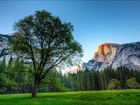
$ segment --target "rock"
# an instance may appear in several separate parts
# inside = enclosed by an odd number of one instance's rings
[[[117,67],[124,66],[131,69],[140,70],[140,42],[136,42],[134,43],[130,43],[121,45],[118,49],[118,50],[117,54],[112,62],[111,67],[111,68],[116,69]]]
[[[98,51],[96,53],[95,51],[94,58],[92,58],[96,61],[101,62],[109,62],[114,59],[114,58],[116,54],[117,49],[119,45],[120,44],[107,43],[105,43],[103,44],[98,47]]]
[[[19,59],[17,60],[22,61],[26,63],[30,63],[31,62],[31,58],[30,60],[27,56],[23,56],[17,55],[14,53],[10,51],[10,45],[8,39],[9,41],[9,39],[14,37],[13,34],[13,33],[9,34],[0,34],[0,61],[4,60],[5,58],[5,63],[7,66],[11,57],[13,61],[14,60]]]
[[[98,47],[98,51],[94,53],[94,58],[88,61],[88,63],[84,63],[81,65],[81,69],[79,70],[87,70],[85,69],[92,70],[105,70],[103,69],[110,67],[108,68],[117,69],[119,67],[123,66],[129,68],[129,69],[140,70],[140,42],[135,42],[133,43],[122,44],[120,45],[121,44],[109,43],[105,43],[101,45]]]
[[[69,70],[69,71],[64,74],[67,75],[69,74],[67,73],[76,73],[81,70],[81,66],[76,67],[75,69]]]

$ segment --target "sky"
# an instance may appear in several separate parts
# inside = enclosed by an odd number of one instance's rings
[[[63,22],[71,22],[72,25],[74,25],[74,30],[73,35],[75,39],[76,40],[81,44],[84,51],[84,55],[82,59],[83,62],[88,62],[88,60],[92,59],[94,54],[97,50],[99,45],[108,42],[121,44],[140,41],[140,2],[138,1],[128,1],[130,2],[124,1],[107,1],[77,0],[76,1],[72,0],[67,1],[61,0],[52,0],[44,1],[46,0],[41,1],[33,0],[29,1],[25,0],[20,1],[14,0],[15,1],[10,0],[6,1],[7,0],[0,0],[0,33],[5,34],[12,33],[14,32],[13,27],[14,23],[19,21],[17,20],[21,19],[25,18],[24,17],[35,13],[36,10],[45,10],[52,13],[53,16],[59,16],[59,17],[62,21]]]

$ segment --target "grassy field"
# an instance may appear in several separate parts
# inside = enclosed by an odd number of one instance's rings
[[[0,105],[140,105],[140,90],[116,90],[112,91],[106,90],[108,91],[92,91],[74,92],[69,92],[51,93],[39,93],[37,94],[37,98],[31,98],[31,94],[1,94],[0,97]]]

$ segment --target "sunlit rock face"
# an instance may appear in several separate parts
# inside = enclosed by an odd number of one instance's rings
[[[101,45],[99,45],[97,52],[94,53],[94,55],[93,59],[89,60],[86,64],[85,62],[81,65],[81,69],[79,70],[83,70],[83,71],[87,69],[90,70],[103,70],[108,67],[108,68],[117,69],[118,67],[122,67],[123,66],[129,68],[129,69],[140,70],[140,42],[135,42],[133,43],[121,44],[109,43],[105,43]]]
[[[105,43],[103,44],[98,47],[98,50],[99,51],[95,52],[94,57],[93,59],[97,62],[102,62],[102,65],[97,69],[95,70],[98,70],[103,69],[108,67],[108,65],[110,65],[114,59],[115,55],[116,57],[117,49],[118,49],[120,45],[119,44],[109,43]]]
[[[101,62],[108,62],[112,60],[112,58],[113,60],[116,54],[117,49],[119,45],[120,44],[106,43],[104,44],[103,44],[98,47],[98,51],[96,53],[95,51],[94,58],[92,58],[96,61]]]
[[[98,51],[96,52],[95,52],[93,60],[94,60],[94,63],[89,63],[89,62],[84,64],[83,66],[84,68],[82,69],[86,69],[85,66],[86,64],[87,69],[91,70],[90,68],[94,69],[95,70],[103,70],[108,67],[113,69],[117,69],[119,67],[123,66],[127,67],[131,69],[140,70],[140,42],[134,42],[136,43],[121,44],[123,45],[111,43],[105,43],[101,45],[98,47]],[[100,61],[100,65],[93,65],[99,63]]]

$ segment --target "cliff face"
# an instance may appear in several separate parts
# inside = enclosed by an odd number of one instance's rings
[[[2,34],[0,34],[0,60],[1,62],[4,58],[5,60],[6,65],[7,65],[10,59],[10,55],[9,50],[10,49],[8,39],[12,37],[11,36]],[[4,57],[5,55],[5,59]]]
[[[111,43],[105,43],[101,45],[98,47],[98,51],[96,53],[95,51],[94,58],[92,60],[94,62],[89,62],[91,61],[91,59],[88,63],[86,63],[82,64],[82,69],[84,69],[85,71],[86,68],[90,70],[92,69],[95,70],[102,70],[108,67],[113,68],[111,69],[115,69],[119,67],[123,66],[127,67],[131,69],[140,70],[140,42],[136,42],[134,43],[122,44],[122,45]]]
[[[19,56],[21,55],[18,56],[12,52],[10,50],[10,45],[8,39],[9,41],[9,39],[14,37],[13,34],[0,34],[0,60],[1,62],[4,58],[5,60],[6,66],[9,62],[10,58],[12,58],[14,60],[18,59],[20,61],[24,61],[25,63],[28,62],[26,63],[31,62],[31,60],[25,56]]]
[[[95,70],[99,70],[98,69],[101,70],[99,69],[104,69],[105,68],[109,66],[107,65],[110,65],[114,59],[116,55],[117,51],[118,47],[119,49],[119,44],[109,43],[105,43],[103,44],[98,47],[98,50],[99,51],[95,52],[94,57],[93,59],[97,62],[102,62],[102,65],[99,67],[97,67],[99,68]]]
[[[116,55],[110,66],[111,68],[116,69],[118,67],[123,66],[127,67],[131,69],[140,70],[140,42],[136,42],[134,43],[124,44],[120,46],[119,47]]]
[[[122,66],[126,67],[130,69],[140,70],[140,42],[136,42],[134,43],[121,44],[109,43],[105,43],[101,45],[98,47],[98,51],[94,53],[94,58],[90,60],[86,63],[83,63],[81,67],[81,70],[86,70],[84,69],[93,70],[103,70],[108,67],[113,69],[117,69],[117,68]]]
[[[117,50],[117,49],[119,46],[119,44],[108,43],[104,43],[106,44],[103,44],[98,47],[98,51],[96,53],[95,51],[94,58],[92,58],[96,61],[101,62],[109,62],[113,60],[116,54]]]

